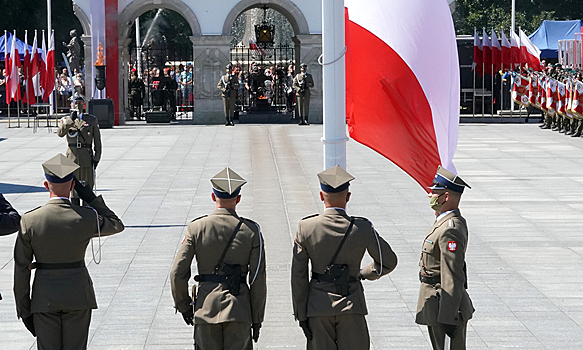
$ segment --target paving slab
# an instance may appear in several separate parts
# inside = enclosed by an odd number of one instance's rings
[[[93,312],[89,341],[89,350],[124,349],[192,349],[192,330],[174,313],[168,275],[176,251],[189,221],[213,210],[209,178],[228,165],[248,180],[238,212],[260,223],[265,239],[268,281],[267,313],[256,349],[305,349],[305,339],[292,314],[290,283],[291,248],[298,221],[304,216],[323,211],[316,174],[323,169],[322,125],[238,125],[234,127],[185,125],[149,125],[133,123],[101,132],[105,151],[97,172],[97,191],[126,224],[125,232],[102,239],[101,264],[94,264],[90,248],[85,258],[95,286],[99,308]],[[540,129],[535,124],[461,124],[455,163],[459,174],[473,187],[463,195],[461,210],[468,222],[470,236],[468,252],[469,293],[477,310],[468,327],[468,349],[583,349],[583,292],[574,276],[583,262],[583,140]],[[434,218],[424,191],[414,180],[382,156],[351,140],[347,145],[347,170],[355,176],[348,213],[369,217],[400,258],[398,268],[382,280],[364,283],[369,308],[368,322],[371,335],[371,349],[431,349],[426,330],[414,323],[418,287],[417,273],[421,243]],[[47,193],[43,186],[41,163],[58,152],[65,153],[65,143],[51,129],[8,128],[0,123],[0,191],[22,213],[47,202]],[[0,289],[5,300],[0,301],[0,348],[12,350],[36,349],[35,341],[16,317],[12,289],[14,235],[0,237]]]

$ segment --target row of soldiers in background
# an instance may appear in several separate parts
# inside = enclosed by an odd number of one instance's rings
[[[546,70],[540,73],[529,71],[517,74],[514,80],[512,90],[512,99],[517,103],[526,107],[530,115],[531,108],[536,108],[542,111],[544,121],[540,128],[563,132],[574,137],[581,137],[583,130],[583,72],[578,69],[564,69],[561,64],[549,65]]]
[[[225,68],[225,75],[221,76],[217,85],[223,99],[224,113],[226,121],[225,126],[233,126],[233,120],[238,112],[236,104],[245,105],[243,88],[248,91],[249,107],[257,107],[259,99],[267,99],[268,103],[274,105],[279,93],[285,94],[286,110],[292,114],[292,119],[295,119],[294,110],[294,100],[296,101],[299,120],[299,125],[308,125],[310,94],[314,84],[313,76],[307,72],[307,66],[304,62],[300,66],[300,73],[294,76],[294,66],[289,64],[287,76],[280,68],[272,67],[262,72],[257,65],[253,65],[249,74],[242,73],[240,66],[233,66],[230,62]]]

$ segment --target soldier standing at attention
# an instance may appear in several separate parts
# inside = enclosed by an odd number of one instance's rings
[[[354,178],[340,167],[336,166],[318,174],[321,188],[320,197],[326,208],[323,214],[306,217],[299,224],[294,242],[291,279],[294,314],[307,339],[307,350],[365,350],[370,348],[370,340],[365,316],[367,311],[363,288],[360,280],[376,280],[392,271],[397,266],[397,257],[387,242],[378,235],[371,222],[365,218],[348,216],[345,209],[351,194],[348,190],[349,182]],[[361,270],[361,262],[366,251],[375,261]],[[311,262],[312,277],[309,281],[308,261]]]
[[[314,83],[312,75],[306,72],[307,68],[307,64],[303,63],[300,66],[300,73],[296,75],[293,81],[293,89],[296,91],[297,105],[300,120],[299,125],[309,125],[308,120],[309,111],[310,95],[311,94],[310,89],[314,87]]]
[[[241,198],[240,189],[247,182],[229,168],[225,168],[211,179],[213,190],[211,197],[216,204],[216,209],[210,215],[197,218],[191,222],[176,256],[170,275],[172,293],[176,309],[181,312],[186,323],[194,326],[195,349],[212,350],[253,350],[251,339],[257,343],[265,312],[266,298],[266,281],[264,245],[259,225],[252,221],[238,216],[235,210]],[[198,282],[198,293],[190,297],[188,291],[188,281],[191,275],[191,261],[196,256],[198,274],[193,279]]]
[[[85,181],[92,190],[94,183],[95,170],[100,160],[102,151],[102,146],[99,126],[96,117],[85,112],[85,100],[80,96],[76,96],[73,101],[76,110],[72,111],[71,116],[62,118],[57,133],[59,137],[66,137],[68,145],[66,156],[80,167],[75,171],[75,177],[80,181]],[[79,197],[75,191],[73,191],[71,200],[74,204],[79,205],[80,201]]]
[[[136,69],[132,69],[132,77],[129,82],[128,86],[131,106],[133,118],[137,119],[141,119],[141,108],[143,103],[143,99],[145,95],[145,86],[143,80],[138,77]]]
[[[124,227],[121,221],[106,205],[102,197],[96,197],[88,186],[74,179],[73,173],[80,167],[60,153],[43,164],[46,180],[43,185],[50,191],[50,199],[48,203],[23,215],[14,250],[14,294],[16,303],[17,315],[37,340],[38,349],[82,350],[86,349],[91,318],[91,310],[97,308],[92,282],[84,262],[85,252],[90,240],[94,237],[110,235],[123,231]],[[77,194],[91,207],[80,207],[72,204],[69,199],[69,195],[74,186],[77,190]],[[36,269],[31,297],[30,283],[31,270]]]
[[[226,67],[226,74],[221,77],[217,85],[217,87],[221,92],[223,100],[224,110],[226,121],[225,126],[234,126],[233,120],[234,116],[236,98],[236,94],[238,90],[239,86],[238,77],[232,73],[232,65],[229,63]]]
[[[439,166],[429,194],[431,208],[436,212],[437,218],[423,243],[420,264],[420,271],[419,276],[421,283],[417,308],[416,323],[427,325],[432,345],[434,350],[443,350],[445,345],[445,334],[451,339],[451,350],[466,350],[466,326],[474,311],[473,305],[467,292],[467,278],[465,258],[468,239],[468,231],[465,219],[461,215],[458,207],[464,188],[469,186],[460,177]]]

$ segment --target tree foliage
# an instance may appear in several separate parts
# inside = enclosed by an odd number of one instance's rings
[[[460,35],[472,35],[475,27],[480,32],[483,27],[489,32],[491,28],[495,28],[498,32],[502,27],[508,33],[511,26],[511,0],[456,0],[456,10],[453,16],[457,34]],[[536,30],[541,24],[543,20],[560,20],[583,19],[583,0],[516,0],[516,7],[515,24],[516,28],[521,28],[525,33],[530,34]]]
[[[38,44],[41,48],[41,29],[47,31],[47,2],[40,0],[0,0],[0,35],[3,35],[4,31],[12,31],[16,30],[17,39],[24,40],[25,30],[28,30],[28,44],[31,45],[34,38],[34,31],[38,30]],[[62,53],[67,51],[66,47],[61,43],[70,41],[69,31],[76,28],[79,38],[83,33],[82,26],[77,18],[74,14],[71,0],[52,0],[52,26],[55,33],[55,53],[56,63],[59,64],[62,60]],[[46,35],[46,41],[50,37]]]

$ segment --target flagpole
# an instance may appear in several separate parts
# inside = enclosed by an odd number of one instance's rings
[[[476,82],[476,72],[477,64],[476,64],[473,71],[473,99],[472,97],[473,106],[472,104],[473,117],[475,120],[475,102],[476,88],[475,90]],[[475,57],[474,60],[475,62]]]
[[[28,68],[25,72],[25,79],[26,83],[25,88],[25,92],[27,100],[27,127],[30,128],[30,106],[29,85],[29,81],[28,76],[29,78],[30,60],[31,62],[30,57],[29,55],[29,62],[27,63],[25,62]],[[25,30],[25,37],[26,39],[24,45],[25,43],[25,51],[28,52],[28,41],[27,30]]]
[[[484,99],[485,91],[485,86],[484,81],[485,83],[485,76],[484,78],[485,72],[485,64],[483,61],[483,67],[482,72],[483,70],[484,74],[482,77],[482,114],[482,118],[486,117],[485,116],[485,103]]]
[[[348,139],[346,133],[346,105],[345,56],[346,51],[345,40],[345,15],[344,0],[322,0],[322,54],[320,63],[323,67],[323,134],[322,141],[324,145],[324,169],[338,165],[346,170],[346,143]]]
[[[516,11],[515,0],[512,0],[511,11],[511,33],[514,33],[515,31],[515,13]]]

